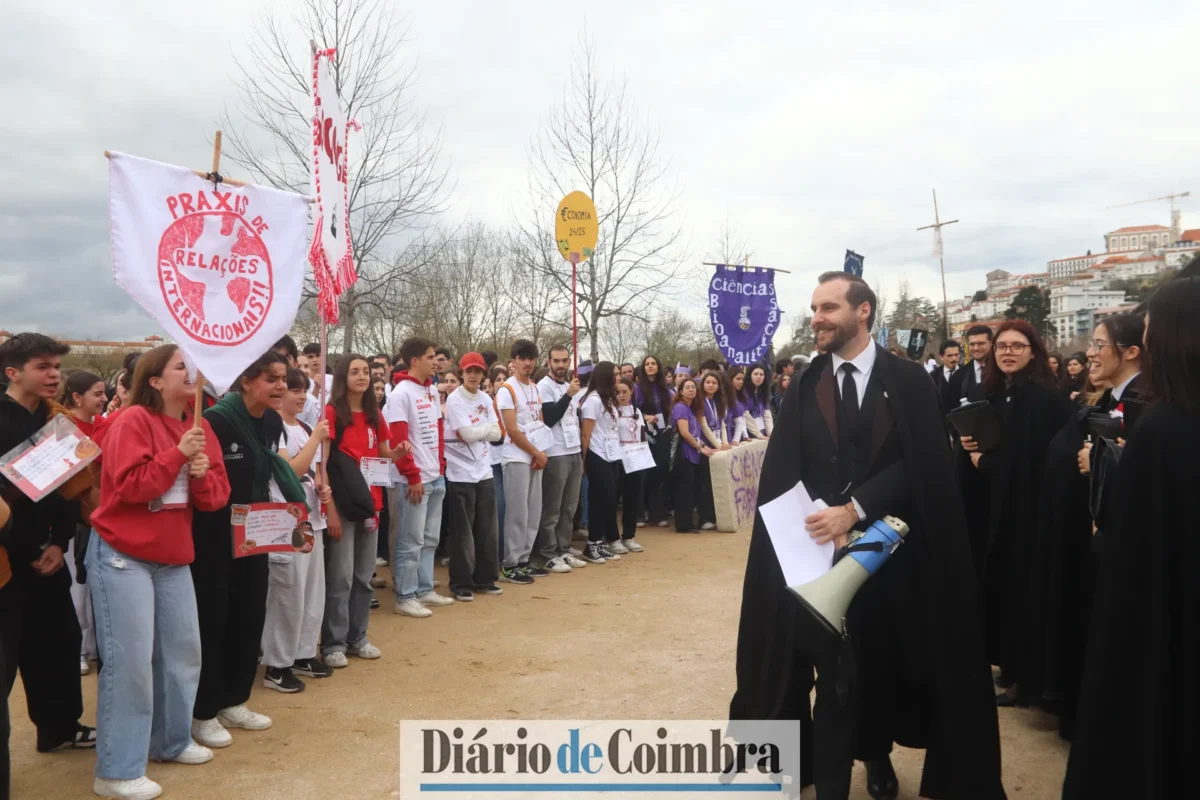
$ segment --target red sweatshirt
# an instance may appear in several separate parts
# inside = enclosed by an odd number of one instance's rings
[[[101,506],[90,515],[93,527],[114,549],[132,557],[158,564],[183,565],[193,562],[192,508],[214,512],[227,504],[230,491],[220,443],[208,423],[202,420],[209,466],[205,478],[189,480],[189,504],[187,508],[150,511],[150,504],[170,490],[187,459],[176,445],[193,422],[172,419],[139,406],[130,406],[108,426],[104,440],[105,457],[101,472]]]

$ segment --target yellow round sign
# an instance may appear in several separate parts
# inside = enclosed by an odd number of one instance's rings
[[[598,238],[598,219],[594,204],[586,194],[580,191],[575,191],[566,196],[559,204],[555,219],[555,235],[559,251],[566,260],[576,264],[588,260],[592,257]]]

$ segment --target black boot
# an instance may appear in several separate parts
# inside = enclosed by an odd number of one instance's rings
[[[875,800],[896,800],[899,790],[897,778],[890,760],[890,756],[885,756],[865,762],[867,774],[868,793]]]

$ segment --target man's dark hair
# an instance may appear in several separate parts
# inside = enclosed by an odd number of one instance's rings
[[[967,335],[968,340],[971,336],[986,335],[989,342],[992,342],[994,338],[994,334],[992,330],[988,325],[978,324],[968,328]]]
[[[954,348],[961,349],[959,342],[953,339],[947,339],[941,343],[938,354],[944,356],[947,349]]]
[[[1155,399],[1188,411],[1200,411],[1200,384],[1196,381],[1200,372],[1200,315],[1195,310],[1200,307],[1200,277],[1174,278],[1157,289],[1149,300],[1147,309],[1149,321],[1145,338],[1145,344],[1149,357],[1148,372]]]
[[[860,277],[841,271],[830,271],[821,274],[818,278],[818,283],[823,284],[836,280],[843,280],[847,282],[846,299],[853,310],[864,303],[868,303],[870,308],[867,324],[868,331],[874,327],[878,303],[876,295],[867,282]]]
[[[786,368],[793,363],[790,359],[779,359],[774,366],[774,374],[778,375],[783,373]]]
[[[435,348],[435,343],[427,339],[418,337],[414,337],[406,340],[402,343],[399,354],[400,358],[405,364],[409,364],[415,359],[423,357],[430,349]]]
[[[563,352],[569,354],[570,352],[567,346],[564,344],[559,343],[551,346],[547,352],[547,357],[552,357],[555,352]]]
[[[299,352],[296,344],[293,338],[289,335],[285,335],[275,343],[271,349],[276,351],[283,350],[285,355],[294,361],[298,358]]]
[[[243,381],[253,381],[268,371],[274,364],[282,364],[285,369],[285,375],[288,368],[286,357],[273,348],[261,355],[244,370],[239,376],[232,387],[234,391],[245,392]]]
[[[538,356],[538,349],[536,344],[529,340],[521,339],[514,342],[511,348],[511,358],[536,359]]]
[[[448,348],[444,347],[438,347],[435,351],[435,355],[440,355],[445,356],[448,360],[453,361],[453,356],[451,352]]]
[[[497,362],[499,358],[498,354],[492,350],[483,350],[480,355],[483,357],[486,367],[490,370],[491,366]]]
[[[302,351],[303,354],[307,356],[319,356],[321,351],[320,343],[316,342],[312,342],[305,345]]]
[[[618,371],[622,370],[627,366],[633,369],[634,365],[629,362],[625,362],[618,365]]]
[[[371,357],[373,362],[383,361],[385,365],[391,365],[391,359],[388,355],[384,354],[377,354]]]
[[[42,334],[29,332],[16,334],[0,345],[0,372],[4,372],[11,367],[21,370],[30,361],[40,356],[61,356],[70,353],[70,347],[64,343]]]
[[[699,367],[700,374],[707,371],[720,371],[719,363],[714,359],[707,359],[702,361]]]

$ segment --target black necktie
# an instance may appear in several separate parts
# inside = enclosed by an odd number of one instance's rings
[[[859,411],[859,404],[856,384],[853,376],[856,369],[853,364],[846,362],[840,367],[843,373],[841,398],[847,421],[852,422],[856,419]]]

